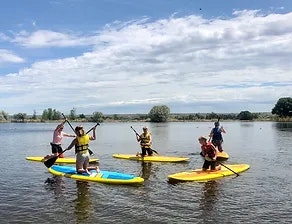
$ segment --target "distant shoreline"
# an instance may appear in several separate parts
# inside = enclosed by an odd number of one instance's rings
[[[116,123],[137,122],[146,122],[157,123],[178,122],[213,122],[217,120],[215,119],[199,119],[189,120],[169,119],[168,121],[164,122],[152,122],[148,119],[143,120],[131,119],[125,119],[119,120],[108,119],[98,122],[101,123]],[[232,122],[236,121],[241,122],[292,122],[292,117],[284,118],[280,118],[276,117],[278,118],[262,119],[245,120],[233,119],[221,119],[221,121],[228,122]],[[30,119],[26,119],[22,121],[12,120],[0,121],[0,123],[60,123],[64,121],[63,119],[59,120],[45,120],[36,119],[34,120]],[[78,119],[74,120],[70,120],[70,122],[91,123],[96,123],[96,121],[93,121],[81,119]]]
[[[247,111],[242,112],[247,112],[246,116],[238,116],[241,114],[233,113],[222,113],[218,114],[213,112],[209,113],[170,113],[168,116],[167,122],[213,122],[218,120],[226,122],[231,121],[264,121],[287,122],[292,122],[292,116],[288,117],[280,117],[269,112],[265,112],[251,113]],[[119,122],[151,122],[148,114],[101,114],[98,118],[91,115],[79,115],[75,114],[74,117],[66,115],[68,119],[72,122],[100,122],[98,123],[107,122],[112,122],[110,123]],[[62,122],[65,120],[61,117],[57,117],[57,119],[47,119],[40,115],[24,115],[26,116],[18,117],[7,115],[6,119],[0,117],[0,123],[53,123]]]

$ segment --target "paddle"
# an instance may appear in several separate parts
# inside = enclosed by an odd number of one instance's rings
[[[86,132],[86,134],[87,134],[95,128],[101,124],[98,123],[95,125]],[[94,152],[92,151],[88,148],[89,153],[90,155],[94,155]]]
[[[50,158],[44,162],[45,166],[48,168],[50,168],[56,161],[60,155],[64,153],[64,152],[68,150],[68,149],[64,150],[57,156],[53,156],[55,157]]]
[[[135,133],[139,138],[140,136],[135,129],[131,126],[130,125],[131,128]],[[160,154],[155,150],[151,148],[152,151],[158,155]]]
[[[44,163],[47,168],[50,168],[56,161],[60,155],[64,153],[64,152],[68,150],[67,148],[66,150],[64,150],[57,156],[55,156],[45,161]],[[101,124],[98,123],[97,124],[87,131],[86,134],[87,134],[97,126]],[[91,156],[93,153],[93,152],[89,149],[88,150]],[[71,125],[70,126],[73,128]]]
[[[226,166],[222,163],[218,161],[215,161],[226,168],[238,176],[239,176],[239,174],[228,167]]]
[[[73,131],[76,135],[77,135],[73,127],[69,121],[68,121],[66,117],[62,112],[62,115]],[[99,125],[100,125],[98,122],[97,124],[86,132],[87,135],[88,133]],[[89,148],[88,150],[90,155],[93,155],[94,154]]]
[[[86,134],[87,134],[95,128],[101,124],[99,123],[98,123],[95,125],[86,132]]]

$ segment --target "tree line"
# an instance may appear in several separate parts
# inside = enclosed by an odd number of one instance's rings
[[[252,120],[256,119],[267,120],[271,120],[270,114],[266,113],[252,113],[249,111],[242,111],[238,114],[234,113],[228,113],[218,114],[213,112],[209,113],[197,113],[175,114],[170,114],[170,108],[166,105],[156,105],[150,110],[148,114],[121,114],[105,115],[101,112],[97,111],[90,115],[78,114],[76,108],[72,108],[67,116],[71,120],[77,121],[92,122],[101,122],[109,120],[130,121],[134,120],[141,121],[159,122],[174,121],[176,120],[181,121],[214,120],[214,119],[231,120]],[[0,121],[10,121],[14,122],[37,121],[43,122],[48,121],[55,121],[63,119],[62,112],[52,108],[48,108],[43,111],[42,115],[38,116],[35,109],[32,116],[29,116],[25,113],[19,113],[15,114],[11,117],[9,114],[4,111],[0,111]],[[292,97],[285,97],[278,100],[271,112],[274,116],[281,118],[292,117]]]

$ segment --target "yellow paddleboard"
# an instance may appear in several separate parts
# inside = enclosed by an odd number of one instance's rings
[[[206,171],[202,171],[202,169],[198,169],[189,171],[182,172],[173,174],[168,176],[169,181],[204,181],[227,176],[231,175],[235,175],[234,173],[223,166],[221,166],[221,170],[217,171],[209,171],[211,170]],[[243,164],[229,165],[223,164],[235,172],[238,173],[245,171],[251,167],[247,164]]]
[[[66,158],[67,157],[63,158],[58,158],[55,163],[73,164],[77,163],[76,162],[76,158],[68,158],[70,157]],[[45,161],[44,157],[26,157],[26,160],[38,162],[43,162]],[[90,161],[90,163],[96,162],[100,159],[95,158],[91,158]]]
[[[139,161],[159,162],[185,162],[189,160],[189,158],[183,157],[165,156],[156,155],[150,156],[144,156],[143,158],[139,156],[137,156],[133,154],[113,154],[114,159],[115,158],[122,159],[134,160]]]
[[[218,152],[217,156],[217,160],[220,161],[227,160],[229,157],[229,155],[224,151],[220,152]]]

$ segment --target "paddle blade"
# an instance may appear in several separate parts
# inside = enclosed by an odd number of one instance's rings
[[[151,148],[152,152],[153,152],[158,155],[160,154],[156,151],[157,150],[152,149]]]
[[[89,149],[88,148],[89,153],[91,156],[94,155],[93,151],[92,151]]]
[[[54,156],[56,157],[53,157],[45,161],[44,163],[47,168],[50,168],[53,164],[54,166],[54,164],[58,158],[58,156]]]

